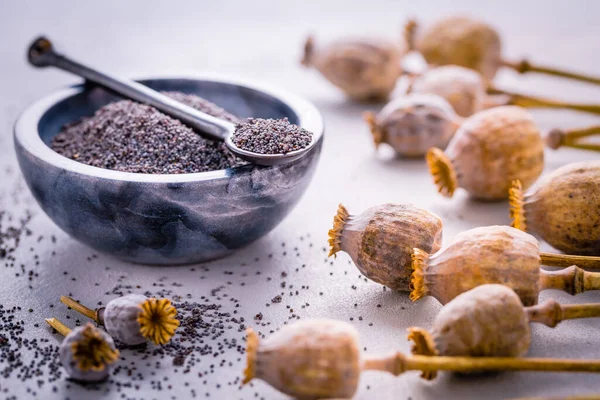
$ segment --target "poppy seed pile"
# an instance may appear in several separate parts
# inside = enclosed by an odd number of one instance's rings
[[[239,123],[232,137],[232,141],[238,148],[260,154],[285,154],[294,151],[303,149],[309,146],[312,140],[312,133],[296,125],[289,122],[287,118],[281,119],[258,119],[250,118]]]
[[[61,155],[85,164],[97,167],[125,172],[152,174],[177,174],[203,172],[236,167],[246,163],[230,152],[224,143],[203,138],[181,122],[162,113],[153,107],[127,100],[122,100],[105,105],[92,116],[65,126],[60,133],[55,136],[51,144],[52,149]],[[198,96],[176,92],[162,92],[167,96],[213,116],[235,123],[239,122],[238,118],[212,103]]]

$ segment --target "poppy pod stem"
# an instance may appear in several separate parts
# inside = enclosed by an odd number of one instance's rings
[[[529,61],[525,60],[518,62],[512,62],[503,60],[501,65],[512,69],[522,74],[530,72],[534,72],[557,76],[581,81],[600,85],[600,78],[577,73],[546,67],[531,64]]]
[[[511,92],[491,86],[487,89],[489,94],[500,94],[508,96],[508,100],[507,105],[514,105],[526,108],[562,108],[591,113],[596,114],[600,114],[600,105],[596,104],[584,104],[564,102],[550,99],[531,96]]]
[[[370,129],[375,147],[377,149],[384,139],[384,134],[378,125],[376,119],[375,114],[371,112],[366,112],[362,115],[364,115],[364,119],[367,123]]]
[[[330,246],[330,251],[327,257],[335,256],[341,249],[340,245],[341,241],[342,232],[347,221],[350,215],[345,207],[340,203],[338,207],[337,213],[334,218],[334,223],[333,228],[328,231],[328,235],[329,237],[328,242]]]
[[[579,139],[594,135],[600,134],[600,125],[596,125],[585,128],[568,130],[554,129],[550,131],[546,137],[546,142],[547,146],[555,150],[561,147],[569,147],[587,150],[600,151],[600,145],[589,143],[581,143]]]
[[[63,336],[67,336],[71,331],[72,330],[55,318],[47,318],[49,319],[45,319],[46,323],[58,332]]]
[[[525,308],[530,322],[538,322],[550,327],[554,327],[564,320],[573,319],[600,317],[600,304],[580,304],[562,305],[553,300],[547,300],[545,303]]]
[[[72,298],[67,296],[61,296],[60,301],[67,306],[100,324],[102,323],[98,311],[100,310],[93,310],[81,304]]]
[[[596,272],[588,272],[581,269],[574,265],[559,271],[552,271],[540,270],[540,290],[553,289],[564,291],[572,295],[580,294],[587,291],[600,289],[600,274]]]
[[[544,265],[550,266],[561,267],[565,268],[574,265],[587,269],[600,270],[600,257],[590,256],[583,256],[563,254],[545,253],[540,253],[541,263]]]
[[[441,149],[435,148],[428,149],[426,156],[426,160],[431,174],[437,187],[439,193],[447,197],[452,197],[455,190],[458,186],[456,172],[451,161]]]
[[[399,352],[388,356],[370,357],[364,360],[363,370],[375,370],[388,372],[396,376],[410,370],[417,370],[425,372],[435,372],[441,370],[460,372],[493,371],[507,370],[516,371],[522,370],[548,372],[591,372],[596,373],[600,372],[600,360],[570,359],[536,358],[512,357],[462,357],[440,356],[427,356],[419,355],[407,356]]]

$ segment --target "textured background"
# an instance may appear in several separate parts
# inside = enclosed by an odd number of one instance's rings
[[[365,106],[350,103],[313,71],[304,71],[298,63],[302,41],[308,32],[316,32],[318,41],[349,34],[400,37],[402,23],[412,15],[424,23],[449,13],[467,13],[490,21],[501,30],[507,58],[527,56],[540,63],[575,67],[580,71],[597,74],[600,50],[598,17],[600,3],[592,1],[562,2],[534,1],[449,1],[405,2],[380,0],[367,2],[329,1],[325,2],[287,1],[152,2],[147,1],[59,2],[0,2],[0,208],[16,218],[32,210],[31,236],[25,236],[15,256],[36,276],[30,281],[17,269],[0,265],[0,303],[6,307],[21,305],[27,336],[60,340],[40,323],[45,316],[66,317],[64,307],[48,308],[62,294],[69,293],[91,304],[112,299],[103,293],[122,283],[149,289],[160,280],[180,295],[190,294],[194,300],[223,284],[225,293],[242,300],[239,314],[250,322],[258,311],[270,325],[259,329],[265,333],[283,324],[291,314],[286,305],[299,317],[329,317],[353,321],[369,353],[410,349],[403,335],[407,326],[429,327],[440,306],[431,298],[412,305],[406,296],[383,291],[380,285],[362,280],[344,253],[332,263],[325,259],[326,234],[339,201],[355,212],[381,202],[411,202],[435,212],[444,219],[446,242],[459,231],[480,225],[508,223],[506,203],[489,204],[470,202],[462,192],[449,200],[437,195],[422,161],[394,159],[385,149],[375,155],[361,113]],[[24,51],[30,40],[39,33],[48,34],[76,58],[123,76],[138,77],[180,72],[215,71],[270,82],[309,98],[323,111],[327,127],[325,147],[315,179],[301,203],[285,221],[268,236],[231,257],[199,267],[153,268],[123,263],[109,256],[98,255],[65,235],[40,211],[23,184],[12,149],[12,125],[20,110],[43,94],[79,80],[59,71],[34,71],[25,64]],[[244,367],[237,354],[225,353],[218,358],[231,363],[200,379],[195,372],[215,362],[212,357],[195,366],[192,374],[182,375],[166,362],[158,369],[146,365],[124,350],[123,355],[147,376],[153,368],[156,381],[164,374],[172,385],[159,392],[149,379],[139,382],[139,390],[108,384],[93,392],[63,380],[51,384],[29,381],[22,385],[17,378],[0,379],[0,397],[77,398],[97,396],[103,398],[189,398],[193,388],[199,397],[228,398],[282,397],[261,381],[240,389],[236,380]],[[357,398],[423,399],[444,398],[502,398],[600,392],[600,379],[595,375],[507,373],[467,379],[444,373],[433,383],[421,381],[416,372],[397,378],[368,372],[363,376]],[[567,321],[554,330],[534,325],[531,356],[600,357],[599,320]],[[538,76],[521,77],[505,71],[497,79],[504,87],[580,101],[598,101],[600,89]],[[534,116],[543,129],[599,123],[598,119],[565,111],[537,111]],[[564,150],[547,154],[548,171],[568,162],[597,157],[589,153]],[[286,289],[282,304],[263,307],[275,295],[280,293],[281,272],[288,272],[287,282],[300,291],[290,298]],[[551,296],[563,302],[600,302],[600,294],[589,293],[573,298],[563,293],[545,292],[541,299]],[[241,340],[243,334],[231,331],[230,336]],[[127,376],[116,376],[115,380],[127,383]]]

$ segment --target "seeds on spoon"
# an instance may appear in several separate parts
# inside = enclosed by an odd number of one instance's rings
[[[561,305],[553,300],[549,300],[543,304],[529,307],[524,307],[516,293],[508,287],[500,284],[486,284],[475,288],[461,294],[445,305],[437,316],[430,331],[420,328],[409,328],[408,338],[414,342],[412,353],[418,355],[463,356],[486,357],[492,356],[503,357],[517,357],[525,355],[529,348],[531,340],[530,322],[539,322],[553,328],[564,319],[600,317],[600,304]],[[425,373],[423,377],[431,380],[436,373]]]
[[[600,161],[585,161],[566,165],[554,171],[543,179],[530,192],[524,194],[520,181],[515,181],[510,191],[510,211],[513,222],[513,226],[519,229],[537,234],[544,240],[557,249],[568,253],[584,255],[600,255],[600,213],[598,199],[600,199]]]
[[[427,152],[426,159],[431,173],[440,193],[451,198],[458,187],[462,187],[474,198],[488,200],[499,200],[507,198],[510,185],[513,180],[518,179],[528,188],[542,172],[544,161],[544,144],[538,128],[529,113],[521,107],[513,106],[501,106],[477,113],[465,120],[451,140],[446,151],[434,147]]]
[[[427,211],[411,205],[384,204],[372,207],[357,215],[351,215],[341,203],[334,219],[333,228],[328,232],[330,249],[329,256],[335,255],[338,251],[343,251],[349,254],[356,266],[365,277],[398,291],[410,291],[409,285],[412,270],[411,263],[411,256],[414,247],[422,246],[432,252],[437,251],[441,246],[443,224],[439,217]]]
[[[48,324],[65,337],[60,346],[59,355],[62,364],[70,378],[80,381],[89,382],[95,382],[104,380],[108,377],[112,369],[114,363],[118,360],[119,352],[116,348],[113,340],[109,335],[95,327],[90,323],[72,330],[53,317],[45,320]]]
[[[180,323],[176,318],[177,311],[168,299],[149,298],[139,294],[130,294],[112,300],[104,307],[94,310],[87,308],[70,297],[62,296],[59,301],[73,309],[103,325],[113,338],[126,345],[137,345],[150,341],[156,344],[165,344],[169,342]]]
[[[442,97],[432,94],[410,94],[394,100],[387,104],[376,116],[370,112],[365,112],[365,119],[370,127],[376,148],[382,143],[387,143],[399,154],[405,156],[422,156],[432,147],[445,148],[460,123],[460,119],[456,114],[449,103]]]
[[[232,137],[232,141],[238,148],[260,154],[286,154],[290,152],[303,149],[309,146],[312,141],[312,133],[296,125],[289,122],[287,118],[279,119],[270,119],[250,118],[246,120],[239,122]]]
[[[394,88],[398,78],[401,74],[401,58],[404,54],[404,50],[392,41],[363,39],[351,40],[340,40],[321,48],[317,47],[312,36],[306,40],[302,62],[303,66],[315,68],[334,85],[340,88],[350,98],[359,101],[377,101],[386,100]]]
[[[461,294],[480,285],[497,283],[506,285],[515,291],[525,306],[537,304],[539,291],[549,289],[561,290],[573,295],[591,290],[600,290],[600,274],[584,271],[575,266],[559,271],[551,272],[541,269],[541,264],[554,265],[553,255],[540,254],[538,241],[529,234],[507,226],[490,226],[476,228],[463,232],[456,236],[452,244],[431,255],[419,249],[414,249],[411,282],[412,291],[409,298],[415,301],[427,295],[433,296],[444,305]],[[559,265],[572,265],[579,257],[564,255],[558,260]],[[600,257],[587,257],[588,263],[600,267]]]

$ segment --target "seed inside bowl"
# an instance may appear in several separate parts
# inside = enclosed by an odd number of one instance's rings
[[[239,123],[232,137],[232,141],[238,148],[260,154],[285,154],[294,151],[303,149],[309,146],[312,140],[312,133],[296,125],[289,122],[287,118],[281,119],[270,119],[250,118]]]
[[[53,150],[64,156],[85,164],[118,171],[151,174],[174,174],[204,172],[240,166],[246,163],[230,152],[224,143],[203,138],[181,122],[162,113],[153,107],[127,100],[123,100],[108,104],[98,110],[94,115],[65,126],[59,134],[54,137],[51,146]],[[163,92],[163,94],[213,116],[235,123],[241,120],[214,104],[198,96],[176,92]]]

